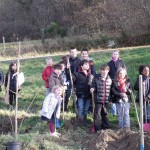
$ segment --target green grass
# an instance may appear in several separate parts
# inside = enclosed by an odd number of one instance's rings
[[[44,150],[53,149],[64,150],[68,149],[73,150],[80,149],[88,146],[88,141],[97,137],[94,133],[94,135],[90,134],[89,129],[90,131],[90,126],[83,128],[78,128],[77,126],[70,123],[71,118],[76,116],[75,114],[70,112],[65,114],[65,127],[58,131],[62,132],[63,136],[60,140],[49,137],[49,130],[46,122],[42,122],[40,118],[40,113],[45,95],[45,90],[44,83],[41,77],[41,73],[45,66],[45,58],[40,58],[36,59],[30,60],[25,60],[21,61],[21,66],[20,70],[24,72],[25,76],[25,82],[21,88],[19,100],[19,118],[26,117],[20,129],[20,133],[18,139],[24,143],[24,149],[28,150],[32,149],[33,150],[43,149]],[[132,49],[128,50],[121,50],[120,54],[126,65],[129,76],[131,79],[133,85],[138,75],[138,69],[139,65],[144,64],[150,64],[150,47],[145,48],[137,48],[133,50]],[[92,57],[94,61],[97,71],[101,64],[107,63],[111,57],[111,52],[93,52],[95,53],[90,53],[90,57]],[[6,119],[7,119],[7,122],[10,122],[9,117],[14,117],[14,112],[9,112],[8,107],[4,104],[3,99],[5,93],[3,88],[3,90],[0,94],[0,123]],[[13,140],[13,136],[10,128],[8,134],[1,134],[0,139],[0,149],[4,149],[5,146],[8,141]],[[130,114],[131,118],[131,128],[137,131],[136,124],[137,124],[135,110],[132,103],[131,106]],[[113,129],[116,129],[117,125],[117,117],[110,116],[110,122]],[[9,62],[1,62],[0,65],[6,75],[8,67]],[[55,61],[58,62],[61,56],[52,56]],[[25,111],[28,107],[33,100],[33,103],[27,114]],[[89,121],[90,125],[92,120],[91,116],[88,116]],[[69,105],[72,106],[72,101],[70,101]]]

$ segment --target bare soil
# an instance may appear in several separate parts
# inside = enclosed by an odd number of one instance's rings
[[[110,130],[103,130],[97,133],[98,135],[97,139],[93,140],[89,143],[88,150],[92,150],[90,149],[97,150],[139,150],[140,148],[140,133],[132,131],[127,129],[112,130],[108,129]],[[145,132],[144,138],[145,142],[145,150],[150,150],[150,132]]]

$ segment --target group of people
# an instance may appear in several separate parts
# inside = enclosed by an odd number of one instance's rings
[[[127,74],[126,66],[122,59],[120,58],[118,49],[112,52],[112,58],[108,63],[104,64],[99,67],[99,73],[96,73],[96,71],[93,60],[89,57],[87,48],[82,49],[80,54],[81,56],[79,59],[76,48],[72,47],[69,51],[69,55],[63,56],[58,64],[54,64],[52,58],[46,58],[46,62],[47,66],[44,69],[42,73],[42,78],[45,83],[46,92],[46,96],[44,100],[42,109],[41,114],[41,119],[48,122],[51,136],[59,137],[61,135],[55,131],[55,127],[59,129],[61,125],[60,116],[62,109],[65,111],[68,111],[68,103],[72,93],[76,95],[76,100],[74,104],[77,108],[78,126],[87,126],[87,117],[88,113],[92,110],[92,95],[94,95],[94,127],[96,132],[102,129],[106,129],[110,128],[108,113],[109,114],[108,108],[109,110],[108,104],[111,103],[111,113],[118,116],[118,119],[120,128],[130,128],[130,118],[129,113],[130,109],[131,95],[133,94],[133,88],[130,80]],[[16,62],[11,62],[8,70],[4,78],[3,72],[0,68],[0,88],[4,82],[4,84],[6,91],[9,95],[9,103],[11,110],[15,102],[17,86],[17,66]],[[143,114],[147,116],[147,120],[143,119],[150,124],[150,73],[150,69],[148,65],[139,65],[139,75],[142,75],[145,88],[143,95],[143,98],[146,105],[147,114]],[[139,78],[137,77],[134,88],[137,92],[136,100],[139,102]],[[64,106],[62,105],[62,101],[64,102]]]
[[[42,77],[45,82],[46,92],[46,97],[43,103],[42,114],[42,119],[48,121],[50,129],[50,134],[53,136],[59,136],[59,133],[55,132],[54,127],[58,128],[61,126],[60,121],[60,115],[62,106],[61,103],[63,99],[65,104],[65,111],[68,111],[68,102],[70,98],[71,92],[75,92],[77,99],[74,105],[77,105],[78,126],[87,126],[87,116],[92,107],[92,93],[94,96],[94,101],[95,105],[94,112],[94,127],[96,132],[102,129],[106,129],[110,128],[109,120],[108,115],[108,105],[110,101],[112,107],[111,111],[113,115],[118,115],[118,119],[120,128],[130,128],[130,118],[129,114],[131,97],[133,91],[132,87],[131,82],[127,74],[126,66],[122,59],[120,58],[118,49],[113,51],[111,60],[106,64],[101,65],[99,68],[99,73],[96,73],[93,60],[89,58],[87,49],[82,49],[80,54],[81,58],[77,57],[77,49],[72,47],[69,52],[70,52],[68,56],[63,56],[61,61],[53,66],[52,58],[46,58],[47,66],[42,73]],[[150,122],[150,107],[149,103],[150,99],[150,87],[149,66],[145,65],[141,65],[139,68],[139,74],[143,76],[143,82],[145,82],[145,87],[144,100],[147,104],[148,122]],[[139,82],[138,77],[133,89],[139,92]],[[139,101],[138,93],[137,95],[137,101]]]

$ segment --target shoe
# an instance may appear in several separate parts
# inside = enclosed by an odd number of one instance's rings
[[[59,135],[56,134],[56,132],[52,133],[50,131],[50,136],[59,138]]]
[[[10,112],[11,110],[12,112],[14,108],[11,104],[9,107]]]
[[[57,129],[61,127],[61,124],[59,119],[57,117],[56,120],[56,127]]]
[[[61,136],[61,134],[57,132],[55,132],[56,135]]]

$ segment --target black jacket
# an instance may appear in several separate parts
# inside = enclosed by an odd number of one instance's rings
[[[15,73],[17,72],[11,71],[10,74],[10,82],[9,89],[14,92],[16,92],[17,85],[17,81]],[[10,73],[7,73],[5,79],[5,87],[7,87],[8,79],[8,74]]]
[[[80,71],[82,72],[78,72],[74,74],[75,76],[75,83],[76,93],[77,97],[80,97],[87,98],[87,99],[91,97],[90,89],[90,85],[88,84],[89,82],[90,73],[86,76],[84,72]]]
[[[121,67],[122,68],[126,68],[126,67],[122,59],[119,59],[115,62],[112,60],[108,62],[108,66],[110,67],[110,70],[108,74],[112,80],[113,78],[114,80],[115,76],[117,69]]]
[[[69,59],[71,71],[72,75],[73,74],[77,72],[78,72],[80,61],[81,61],[78,57],[74,58],[70,57]]]
[[[110,90],[112,82],[111,78],[108,76],[107,77],[105,81],[103,80],[101,75],[99,74],[95,76],[92,82],[91,88],[94,88],[94,97],[95,103],[100,103],[102,104],[107,103],[109,102]]]
[[[121,98],[123,101],[123,96],[118,86],[119,83],[117,82],[119,81],[113,80],[112,87],[111,98],[112,102],[116,103],[120,103],[119,102]],[[125,83],[125,86],[127,90],[126,94],[128,97],[128,101],[130,102],[131,101],[132,87],[131,83],[129,78],[128,78]]]
[[[147,97],[150,102],[150,77],[143,76],[143,82],[145,82],[145,94],[142,96],[146,95],[144,96]],[[139,102],[139,76],[136,81],[134,86],[134,90],[138,91],[137,92],[136,101]]]

